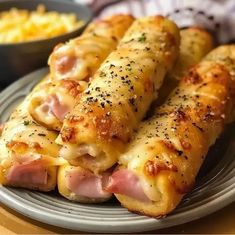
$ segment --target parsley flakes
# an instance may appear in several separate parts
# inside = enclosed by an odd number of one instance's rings
[[[106,73],[102,71],[100,73],[100,77],[106,77]]]
[[[145,34],[143,34],[138,38],[138,42],[145,42],[146,41],[146,37]]]
[[[28,120],[24,120],[23,124],[26,126],[30,124],[30,121]]]

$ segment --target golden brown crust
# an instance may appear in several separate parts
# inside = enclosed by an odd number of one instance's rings
[[[196,66],[191,69],[190,70],[186,76],[185,75],[184,81],[189,84],[195,84],[195,85],[199,83],[201,83],[202,79],[198,73]]]
[[[162,171],[166,171],[164,170],[170,171],[177,172],[178,170],[177,166],[176,166],[172,164],[168,164],[161,162],[160,162],[153,160],[148,160],[145,164],[145,173],[150,176],[154,177],[158,176],[156,175]]]
[[[75,137],[76,133],[75,130],[76,132],[75,128],[71,127],[68,127],[63,129],[63,133],[61,135],[62,140],[65,142],[75,143],[75,139],[76,141]]]
[[[0,135],[1,137],[4,127],[4,123],[1,123],[0,126]]]
[[[61,80],[60,85],[66,89],[69,94],[75,98],[79,95],[80,95],[83,90],[81,83],[75,82],[77,81],[69,80],[63,80],[65,79]]]

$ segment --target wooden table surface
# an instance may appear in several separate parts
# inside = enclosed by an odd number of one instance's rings
[[[204,234],[208,233],[217,234],[235,234],[235,202],[219,211],[198,220],[185,224],[165,229],[154,231],[149,233],[186,233],[197,233]],[[60,234],[83,233],[81,232],[75,231],[56,227],[44,224],[25,217],[1,204],[0,211],[0,234],[28,234],[26,233],[35,234]]]

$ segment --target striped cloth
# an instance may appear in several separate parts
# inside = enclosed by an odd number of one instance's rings
[[[180,27],[196,26],[200,26],[212,31],[215,35],[219,43],[235,42],[235,0],[123,0],[112,5],[108,6],[102,10],[99,16],[104,16],[111,15],[117,13],[128,13],[132,14],[137,17],[149,15],[154,15],[159,14],[167,16],[174,20],[178,25]],[[89,4],[93,2],[99,0],[75,0],[85,4]],[[104,0],[106,5],[110,0]]]

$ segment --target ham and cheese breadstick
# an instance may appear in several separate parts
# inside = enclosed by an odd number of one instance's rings
[[[56,46],[49,59],[50,71],[51,80],[33,94],[29,107],[29,112],[36,121],[51,129],[59,131],[61,128],[64,117],[74,106],[78,97],[83,90],[87,88],[87,84],[91,77],[111,51],[115,49],[118,43],[128,28],[134,20],[132,16],[128,15],[115,15],[105,19],[95,21],[89,25],[82,35],[77,38],[71,40],[67,43]]]
[[[180,79],[187,71],[191,67],[198,63],[208,52],[212,50],[214,42],[212,36],[206,31],[200,28],[190,27],[191,28],[184,29],[180,31],[181,40],[180,47],[180,53],[176,63],[173,69],[169,73],[164,80],[164,82],[159,92],[159,96],[154,105],[159,105],[163,103],[177,85]]]
[[[95,73],[97,69],[100,65],[110,53],[111,51],[115,49],[118,43],[123,36],[126,31],[133,22],[134,18],[130,15],[119,14],[121,15],[113,15],[103,19],[97,20],[89,24],[87,28],[82,35],[64,44],[60,44],[56,46],[48,61],[50,68],[50,72],[53,79],[58,80],[65,79],[76,80],[88,80]]]
[[[76,201],[84,203],[98,203],[103,202],[108,200],[112,197],[112,193],[105,191],[109,178],[112,172],[113,171],[109,170],[98,175],[96,175],[92,172],[81,167],[77,166],[72,166],[68,164],[59,167],[57,182],[59,193],[66,198],[72,201]]]
[[[82,94],[73,110],[66,117],[59,137],[57,143],[63,145],[60,155],[66,159],[73,165],[78,165],[88,169],[96,173],[104,171],[116,163],[118,157],[131,137],[133,131],[138,125],[140,121],[144,116],[154,98],[156,97],[165,75],[172,67],[177,57],[179,44],[179,31],[176,25],[171,21],[161,16],[141,18],[135,21],[124,36],[116,50],[110,54],[95,74],[88,89]]]
[[[28,109],[30,114],[37,122],[51,130],[60,131],[62,126],[62,122],[66,114],[72,109],[76,102],[77,97],[87,88],[87,81],[75,81],[67,79],[56,81],[50,80],[40,86],[40,89],[35,90],[34,94],[31,96]]]
[[[60,194],[70,200],[89,203],[95,202],[99,202],[104,201],[109,199],[112,194],[105,192],[105,184],[106,186],[108,172],[105,174],[97,175],[93,174],[89,171],[79,167],[72,166],[68,164],[59,168],[58,179],[58,187]],[[157,101],[162,98],[163,99],[170,90],[173,90],[173,88],[179,80],[180,75],[186,72],[187,68],[188,68],[195,64],[207,54],[212,47],[212,37],[205,31],[201,29],[195,28],[189,28],[180,31],[181,38],[180,47],[180,53],[176,64],[173,69],[174,73],[171,71],[166,79],[168,83],[161,87]]]
[[[39,190],[42,191],[49,191],[55,188],[57,181],[57,166],[64,164],[65,160],[58,158],[59,152],[59,147],[55,142],[58,133],[49,130],[35,122],[29,114],[28,109],[29,101],[31,93],[16,109],[12,114],[9,120],[4,124],[0,140],[0,183],[3,185],[20,187]],[[43,81],[36,89],[40,87],[45,81]]]
[[[214,50],[204,59],[197,66],[193,67],[181,81],[179,85],[163,105],[157,108],[155,115],[149,120],[143,122],[127,148],[127,151],[120,156],[119,161],[120,166],[113,174],[107,187],[107,190],[114,193],[123,206],[132,211],[156,217],[161,217],[171,212],[179,203],[184,195],[192,188],[197,174],[209,149],[215,142],[223,130],[227,117],[225,115],[231,111],[230,100],[230,90],[234,83],[235,67],[235,46],[224,46]]]
[[[232,46],[221,46],[218,48],[217,49],[217,53],[210,53],[205,57],[209,60],[215,60],[223,66],[224,65],[229,68],[230,75],[231,75],[233,79],[235,76],[235,64],[233,58],[235,58],[235,54],[234,45],[230,45]],[[228,112],[226,115],[226,123],[230,123],[235,121],[235,83],[233,83],[230,89],[231,91],[230,109],[228,109],[229,114]]]

